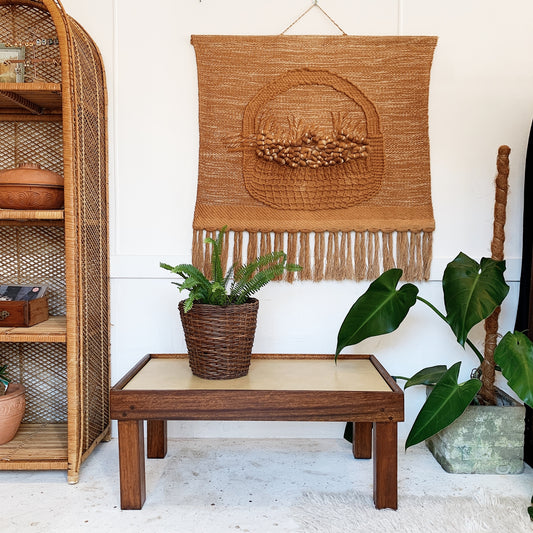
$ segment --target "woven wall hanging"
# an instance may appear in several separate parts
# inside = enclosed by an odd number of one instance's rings
[[[192,36],[198,67],[200,140],[199,175],[194,221],[193,263],[208,272],[210,265],[209,249],[202,240],[226,224],[230,231],[226,245],[229,261],[241,263],[271,250],[287,250],[290,260],[304,266],[299,279],[375,279],[385,268],[402,267],[406,279],[429,279],[434,222],[431,200],[427,104],[431,64],[437,37],[277,36]]]

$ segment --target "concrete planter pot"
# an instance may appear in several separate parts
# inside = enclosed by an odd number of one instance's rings
[[[470,405],[460,417],[446,428],[426,441],[427,446],[444,470],[451,473],[500,474],[520,474],[524,468],[523,456],[524,448],[525,407],[498,388],[498,406]]]

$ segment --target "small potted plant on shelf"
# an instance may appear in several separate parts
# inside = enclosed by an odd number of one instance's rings
[[[336,356],[345,348],[370,337],[395,331],[416,302],[422,302],[449,325],[457,341],[464,348],[466,344],[478,358],[479,365],[473,372],[469,380],[459,384],[460,361],[449,367],[440,365],[424,368],[411,377],[396,377],[406,381],[405,386],[422,385],[430,386],[431,390],[415,421],[406,441],[406,449],[424,440],[442,466],[450,472],[470,473],[517,473],[523,469],[522,454],[523,450],[524,408],[515,402],[519,408],[516,417],[518,428],[505,432],[503,429],[512,417],[506,409],[494,408],[491,404],[503,407],[514,400],[496,387],[497,397],[492,399],[490,391],[494,388],[494,373],[486,372],[487,359],[468,337],[470,331],[477,324],[491,316],[504,300],[509,289],[504,279],[505,262],[484,258],[478,263],[461,252],[445,269],[442,281],[446,313],[442,313],[430,302],[418,295],[418,288],[409,282],[396,289],[403,272],[399,269],[392,269],[383,273],[354,304],[347,314],[338,333]],[[511,388],[524,403],[533,406],[533,344],[527,336],[520,332],[507,332],[494,349],[494,361]],[[489,418],[490,429],[483,430],[478,411],[465,418],[470,427],[464,428],[459,426],[465,415],[461,416],[471,404],[477,404],[482,410],[489,403],[488,411],[504,419],[495,423]],[[520,450],[513,450],[514,458],[504,455],[512,437]],[[480,441],[485,437],[498,444],[489,453],[487,449],[490,443]],[[482,465],[481,456],[488,458],[488,465]],[[476,458],[475,445],[483,452]],[[504,454],[501,458],[498,449]]]
[[[189,297],[179,303],[179,309],[189,356],[189,364],[194,375],[208,379],[230,379],[243,376],[248,373],[255,334],[259,301],[253,295],[273,279],[281,277],[285,271],[295,272],[302,269],[299,265],[287,263],[287,255],[282,251],[277,251],[264,255],[249,263],[241,266],[234,264],[225,272],[222,263],[222,250],[227,227],[223,226],[216,239],[206,238],[205,242],[212,246],[211,264],[212,270],[212,279],[208,279],[198,268],[191,264],[181,264],[176,266],[160,263],[161,267],[181,277],[183,281],[173,283],[177,285],[180,291],[189,290]]]
[[[23,417],[25,409],[25,389],[23,385],[11,382],[7,372],[7,364],[0,367],[0,444],[4,444],[12,440],[17,432]]]

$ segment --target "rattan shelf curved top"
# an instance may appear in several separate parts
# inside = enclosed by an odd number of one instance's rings
[[[80,465],[100,441],[109,435],[109,294],[107,114],[107,95],[103,61],[96,44],[81,26],[64,11],[60,0],[0,0],[0,43],[25,48],[24,83],[0,83],[0,169],[16,168],[19,164],[31,162],[63,175],[65,184],[65,209],[55,211],[4,211],[0,213],[0,254],[4,280],[11,283],[42,281],[48,283],[50,319],[30,328],[0,328],[1,364],[8,364],[12,377],[26,385],[26,411],[23,422],[30,424],[31,439],[16,442],[25,448],[24,452],[0,457],[0,470],[67,469],[67,480],[72,483],[78,482]],[[60,437],[51,442],[46,427],[64,425]],[[43,368],[47,369],[47,389],[41,389]]]

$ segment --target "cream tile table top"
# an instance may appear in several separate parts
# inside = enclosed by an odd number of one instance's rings
[[[122,388],[125,390],[258,390],[369,391],[387,392],[392,390],[369,359],[339,359],[336,364],[332,355],[331,359],[291,359],[287,358],[267,359],[253,359],[247,376],[229,380],[210,380],[199,378],[193,375],[189,367],[187,358],[153,358]]]

